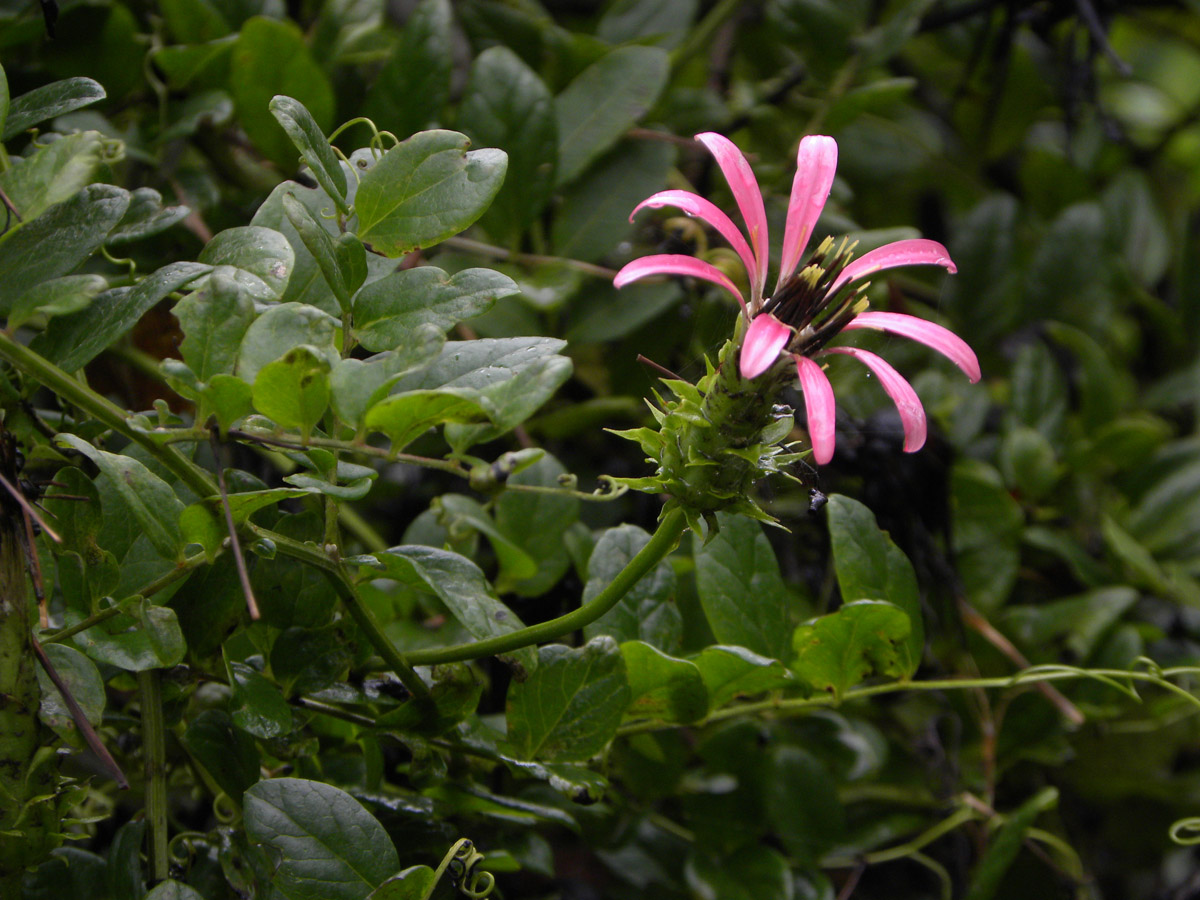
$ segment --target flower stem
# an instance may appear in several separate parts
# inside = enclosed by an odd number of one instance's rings
[[[672,509],[662,519],[650,540],[597,596],[579,608],[563,616],[509,633],[479,641],[442,648],[413,651],[405,656],[413,665],[427,665],[476,659],[508,652],[556,638],[577,630],[595,621],[615,606],[642,577],[675,549],[686,527],[685,517],[681,509]]]
[[[151,884],[156,884],[169,878],[167,796],[165,752],[165,727],[162,701],[161,670],[151,669],[138,673],[141,713],[145,782],[145,813],[148,824],[148,851]]]

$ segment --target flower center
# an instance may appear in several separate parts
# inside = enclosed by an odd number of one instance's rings
[[[788,279],[772,297],[764,301],[760,313],[769,313],[794,330],[794,336],[788,346],[789,351],[802,355],[809,355],[822,347],[847,325],[851,319],[866,308],[866,300],[861,295],[867,284],[833,286],[836,280],[853,257],[857,243],[843,238],[835,250],[833,237],[826,237],[810,256],[806,264]]]

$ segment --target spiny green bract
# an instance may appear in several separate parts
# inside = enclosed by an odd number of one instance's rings
[[[669,494],[670,500],[663,509],[682,508],[694,533],[711,536],[717,532],[716,511],[738,512],[771,524],[778,523],[749,497],[753,482],[780,471],[803,455],[782,442],[793,430],[791,408],[776,406],[777,395],[790,379],[790,367],[782,362],[752,382],[740,377],[737,364],[737,341],[729,340],[719,352],[716,368],[706,359],[706,374],[694,385],[683,380],[663,379],[663,383],[676,397],[668,400],[654,392],[658,405],[649,404],[658,426],[611,432],[638,443],[658,470],[652,477],[613,479],[618,483],[640,491]]]

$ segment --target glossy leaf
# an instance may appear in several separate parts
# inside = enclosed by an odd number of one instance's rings
[[[863,600],[847,604],[835,612],[798,627],[793,637],[796,658],[791,667],[797,676],[817,690],[827,691],[839,700],[851,688],[871,674],[894,678],[906,678],[908,661],[904,652],[904,643],[910,631],[909,617],[898,607],[885,601]]]
[[[365,286],[354,299],[354,326],[356,335],[364,347],[373,352],[387,351],[402,345],[413,329],[428,324],[444,331],[461,321],[487,311],[497,299],[517,294],[518,288],[511,278],[489,269],[470,268],[451,275],[431,265],[397,272]]]
[[[193,292],[175,305],[173,311],[185,336],[180,346],[183,359],[199,380],[206,381],[218,374],[230,374],[234,371],[243,337],[256,317],[253,301],[227,267],[220,267],[211,274],[204,290]]]
[[[268,739],[287,734],[293,728],[293,719],[290,707],[277,687],[268,679],[247,663],[230,661],[226,666],[232,693],[230,710],[233,722],[239,728],[258,738]]]
[[[103,136],[98,131],[85,131],[63,137],[43,147],[31,156],[13,159],[11,167],[0,173],[0,187],[25,221],[33,220],[54,204],[65,201],[93,180],[100,167]]]
[[[366,430],[380,432],[388,436],[393,452],[398,452],[431,428],[448,423],[460,423],[480,421],[487,418],[486,411],[473,392],[450,389],[409,391],[391,396],[371,407],[366,414],[364,422]]]
[[[468,83],[461,103],[459,124],[478,146],[496,147],[508,153],[509,165],[505,183],[483,219],[485,226],[504,235],[518,235],[546,205],[554,185],[558,154],[557,124],[552,96],[538,75],[507,47],[495,46],[482,51],[472,65]]]
[[[870,510],[859,502],[843,495],[831,495],[827,507],[832,551],[843,602],[873,599],[886,600],[903,610],[910,620],[910,630],[904,642],[903,662],[905,674],[911,676],[919,666],[924,648],[924,629],[919,590],[915,573],[909,560],[886,533],[879,529]]]
[[[247,835],[257,843],[276,851],[280,860],[271,884],[286,900],[362,900],[399,869],[399,860],[391,839],[377,820],[347,793],[331,785],[294,778],[264,779],[246,792],[244,811]]]
[[[366,97],[365,114],[403,138],[435,123],[440,119],[442,109],[449,98],[453,63],[453,16],[450,0],[421,0],[405,23],[401,36]]]
[[[242,26],[232,52],[229,83],[241,124],[252,141],[267,157],[286,170],[294,170],[297,156],[295,147],[268,107],[274,95],[293,97],[309,111],[318,129],[328,129],[333,118],[334,100],[332,89],[324,73],[313,59],[297,26],[290,21],[254,16]]]
[[[640,46],[626,46],[611,51],[576,77],[555,99],[559,146],[558,185],[564,185],[575,179],[589,163],[610,148],[628,128],[637,122],[654,103],[666,83],[668,68],[667,53],[659,48]]]
[[[714,645],[689,658],[699,670],[709,695],[711,709],[718,709],[736,697],[749,697],[796,684],[793,675],[780,661],[763,657],[743,647]]]
[[[423,325],[415,328],[406,336],[403,344],[393,350],[375,355],[364,360],[349,358],[338,361],[331,370],[330,379],[333,407],[342,420],[356,429],[363,426],[366,412],[385,398],[393,385],[403,376],[426,365],[437,356],[445,342],[444,335],[435,326]]]
[[[361,177],[355,201],[359,237],[376,251],[393,258],[437,243],[466,229],[485,211],[500,188],[508,164],[503,151],[493,149],[469,150],[470,142],[464,135],[450,131],[421,132],[389,150]]]
[[[70,314],[86,308],[95,297],[108,286],[106,280],[99,275],[71,275],[49,280],[36,285],[19,298],[8,317],[8,327],[17,327],[37,315],[51,317]]]
[[[348,213],[349,209],[345,202],[347,184],[344,172],[322,130],[306,107],[299,101],[285,95],[277,95],[270,100],[269,109],[298,150],[318,183],[335,202],[342,213]]]
[[[674,571],[667,560],[662,560],[645,576],[609,611],[585,628],[587,638],[607,634],[619,642],[640,640],[669,653],[678,647],[682,632],[682,617],[675,603],[676,580]],[[600,593],[650,540],[650,535],[638,526],[628,524],[609,529],[600,537],[588,562],[588,579],[584,589],[582,602],[587,603]]]
[[[83,712],[85,719],[95,727],[99,727],[105,707],[105,696],[104,683],[94,663],[85,655],[65,644],[46,644],[44,649],[60,678],[66,683],[72,697]],[[61,735],[70,736],[75,734],[76,726],[71,712],[62,696],[43,668],[39,667],[36,672],[41,692],[41,700],[38,715],[42,722]],[[80,740],[76,739],[71,742],[80,745]]]
[[[695,541],[696,589],[711,629],[718,642],[742,646],[770,658],[785,659],[789,649],[788,633],[790,629],[789,600],[774,553],[759,523],[742,516],[718,514],[719,531],[707,542]]]
[[[695,897],[725,900],[793,900],[792,875],[784,858],[776,851],[764,846],[751,844],[723,858],[710,853],[694,852],[689,855],[683,876]]]
[[[693,662],[672,657],[643,641],[628,641],[621,644],[632,698],[625,715],[637,718],[650,718],[673,722],[688,723],[699,720],[707,714],[709,705],[708,691],[698,666]]]
[[[251,225],[231,228],[217,234],[200,253],[199,262],[216,267],[223,266],[233,267],[232,275],[251,298],[260,301],[273,301],[281,298],[294,265],[294,254],[285,237],[280,233],[271,229]]]
[[[306,437],[322,417],[329,404],[330,394],[328,375],[330,367],[328,360],[314,348],[302,345],[293,349],[279,359],[261,367],[255,378],[252,397],[256,409],[281,426],[297,429]]]
[[[576,650],[555,643],[538,649],[538,669],[522,682],[513,682],[509,687],[507,707],[509,741],[519,758],[562,762],[583,761],[602,750],[613,737],[631,697],[624,661],[618,646],[609,636],[599,636]]]
[[[0,237],[0,271],[6,274],[0,281],[0,314],[7,315],[16,301],[37,284],[72,271],[103,243],[108,233],[120,220],[129,204],[130,196],[126,191],[107,185],[90,185],[67,200],[49,208],[44,214],[18,228],[10,229]]]
[[[270,308],[253,322],[244,335],[239,353],[236,375],[252,383],[262,367],[276,360],[298,345],[309,345],[332,363],[338,356],[334,348],[335,321],[326,313],[314,307],[296,303],[284,303]]]
[[[168,484],[135,459],[101,450],[74,435],[61,433],[56,439],[60,446],[68,447],[88,457],[100,470],[104,478],[116,489],[147,537],[165,559],[178,560],[182,557],[183,539],[178,522],[183,505]]]
[[[317,263],[322,275],[342,310],[349,309],[352,295],[359,285],[352,283],[355,276],[342,265],[334,239],[305,206],[291,194],[283,194],[282,203],[286,215],[307,249]],[[365,278],[365,258],[362,262],[362,274]]]
[[[8,103],[7,115],[3,122],[3,129],[0,133],[0,141],[8,141],[27,129],[42,122],[94,103],[107,97],[103,87],[91,78],[74,77],[50,83],[14,98]]]
[[[461,625],[477,640],[513,632],[524,626],[521,620],[495,595],[482,571],[470,560],[456,553],[428,547],[407,545],[393,548],[375,555],[384,568],[382,573],[369,569],[363,572],[374,577],[388,577],[437,597]],[[527,648],[508,655],[520,666],[530,672],[536,664],[536,657],[531,649]]]

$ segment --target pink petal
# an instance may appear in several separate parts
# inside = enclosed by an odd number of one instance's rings
[[[799,380],[803,391],[807,417],[807,424],[816,462],[821,465],[828,463],[834,454],[835,444],[836,411],[832,387],[819,364],[806,357],[795,356]]]
[[[613,283],[616,288],[620,288],[636,280],[652,275],[666,274],[687,276],[705,280],[723,287],[735,295],[745,314],[746,310],[745,302],[740,292],[728,276],[714,266],[690,256],[668,254],[640,258],[625,265],[614,278]]]
[[[756,263],[751,276],[752,290],[755,299],[761,298],[765,288],[769,251],[768,231],[765,209],[760,189],[750,165],[735,145],[722,135],[710,132],[699,134],[695,136],[713,155],[731,189],[746,224]]]
[[[924,239],[911,239],[891,243],[868,252],[845,267],[831,286],[830,293],[834,292],[843,285],[858,280],[881,270],[910,265],[939,265],[945,267],[951,274],[957,270],[945,247],[936,241]]]
[[[972,383],[978,382],[982,374],[976,355],[966,342],[944,327],[917,317],[898,313],[869,311],[859,314],[846,325],[844,330],[867,328],[903,336],[928,346],[945,356],[963,371]]]
[[[752,379],[763,373],[774,364],[780,353],[790,339],[792,332],[790,328],[770,314],[760,314],[753,319],[745,336],[740,354],[740,371],[743,378]]]
[[[740,231],[723,211],[709,201],[693,193],[680,190],[667,190],[655,194],[640,203],[629,216],[631,221],[638,211],[646,207],[657,209],[669,205],[677,207],[687,214],[698,218],[706,222],[719,232],[729,243],[742,260],[752,281],[756,275],[757,265],[754,254]]]
[[[800,261],[830,192],[837,165],[837,143],[831,136],[805,136],[800,143],[797,159],[797,169],[793,182],[787,217],[781,265],[776,290],[792,275]]]
[[[863,363],[876,375],[884,389],[895,404],[901,419],[905,435],[904,452],[916,452],[924,445],[927,433],[926,418],[922,403],[911,385],[888,363],[876,354],[854,347],[827,348],[826,353],[837,353],[851,356]]]

